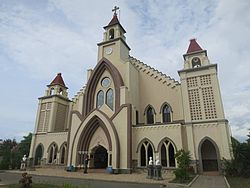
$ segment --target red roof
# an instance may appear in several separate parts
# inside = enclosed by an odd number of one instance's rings
[[[196,39],[191,39],[190,42],[187,52],[188,53],[194,53],[192,52],[202,51],[203,50],[196,41]]]
[[[110,22],[107,26],[111,26],[117,24],[119,24],[119,21],[117,17],[117,16],[116,12],[113,16],[112,20]]]
[[[54,85],[60,85],[66,88],[67,88],[65,84],[61,75],[61,73],[58,73],[56,77],[54,79],[50,84],[49,86]]]
[[[116,13],[115,12],[111,21],[110,21],[108,25],[103,28],[105,29],[111,26],[118,24],[120,26],[124,33],[126,33],[125,29],[124,29],[120,23]]]

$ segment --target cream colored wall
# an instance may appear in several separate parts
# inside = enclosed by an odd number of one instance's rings
[[[60,156],[59,154],[60,150],[59,150],[62,144],[67,141],[68,132],[58,132],[56,133],[38,134],[34,135],[35,137],[35,142],[32,154],[33,155],[29,157],[35,157],[35,151],[37,147],[40,143],[42,144],[44,148],[43,155],[43,160],[44,158],[48,159],[48,152],[47,152],[49,147],[51,143],[55,142],[57,144],[58,148],[57,162],[58,161]]]
[[[113,122],[117,131],[120,144],[120,168],[123,169],[127,169],[127,157],[128,149],[127,151],[128,139],[127,141],[128,136],[127,119],[127,111],[128,111],[127,107],[124,107],[120,112],[113,120]]]
[[[129,49],[125,46],[121,40],[116,40],[116,41],[105,44],[98,47],[98,63],[103,57],[107,59],[117,68],[123,79],[125,86],[127,86],[128,85],[126,77],[127,77],[127,65],[125,64],[129,63]],[[110,48],[114,49],[113,50],[111,54],[107,54],[106,51],[106,50]]]
[[[132,150],[133,152],[132,159],[134,160],[138,160],[138,165],[140,160],[139,155],[139,150],[137,150],[139,145],[142,140],[146,138],[152,142],[153,144],[153,148],[157,149],[162,139],[167,138],[171,140],[176,148],[174,148],[178,150],[183,148],[182,142],[181,131],[181,125],[179,124],[170,124],[172,125],[168,125],[148,126],[132,127],[133,142],[133,146]],[[155,152],[154,160],[157,154],[159,157],[159,152],[158,151],[156,154]]]
[[[92,153],[91,152],[95,147],[100,145],[104,147],[108,152],[109,150],[109,146],[107,138],[102,128],[100,127],[99,127],[94,134],[90,142],[89,150],[88,153]]]
[[[180,73],[181,81],[181,85],[184,107],[185,121],[187,122],[191,122],[190,110],[188,96],[187,82],[186,79],[192,77],[198,77],[204,75],[211,75],[211,84],[213,91],[216,109],[217,119],[223,120],[224,119],[225,119],[223,106],[221,96],[217,74],[216,65],[210,65],[210,66],[204,69],[200,69],[199,71],[187,72],[182,72]],[[202,110],[202,116],[205,118],[204,110]],[[201,104],[203,104],[203,101],[201,97]]]
[[[159,79],[155,79],[149,75],[144,73],[140,73],[139,78],[139,82],[140,96],[139,101],[140,101],[139,122],[141,123],[145,123],[146,117],[144,113],[144,112],[146,108],[149,104],[153,106],[156,112],[155,121],[161,123],[162,121],[162,114],[160,113],[160,109],[163,103],[166,102],[170,105],[173,111],[173,121],[179,120],[183,120],[182,107],[182,101],[180,88],[181,87],[177,86],[173,88],[162,83],[157,80]]]
[[[139,113],[140,107],[139,102],[140,95],[140,91],[138,85],[139,87],[139,72],[131,63],[127,63],[127,78],[126,76],[127,82],[127,86],[128,90],[126,103],[131,103],[132,105],[132,124],[135,125],[136,123],[136,111],[137,109]]]
[[[204,123],[202,124],[197,124],[193,125],[193,134],[194,147],[195,151],[190,149],[189,149],[196,157],[197,160],[199,155],[198,151],[199,152],[198,148],[201,141],[204,137],[208,137],[212,139],[217,145],[219,149],[221,161],[223,158],[227,159],[231,159],[230,146],[230,141],[229,143],[230,135],[228,135],[227,126],[225,123]],[[191,137],[192,135],[188,135],[188,137]]]

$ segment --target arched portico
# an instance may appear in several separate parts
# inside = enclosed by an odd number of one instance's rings
[[[113,123],[110,120],[107,116],[107,115],[102,112],[98,110],[95,110],[89,114],[82,122],[75,135],[74,138],[72,145],[72,159],[71,161],[72,165],[77,166],[81,164],[81,153],[91,153],[91,145],[90,147],[91,140],[96,131],[101,128],[108,142],[107,147],[108,158],[110,159],[109,165],[113,167],[113,169],[118,169],[119,167],[120,154],[119,141],[117,133]],[[98,146],[98,142],[97,145],[95,146]]]
[[[220,169],[220,156],[219,149],[217,145],[212,139],[208,137],[204,137],[200,142],[198,149],[199,155],[199,167],[200,173],[211,171],[219,171]]]

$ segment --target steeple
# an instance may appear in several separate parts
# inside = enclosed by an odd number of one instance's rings
[[[115,6],[113,10],[113,16],[111,20],[107,25],[103,27],[105,31],[103,35],[103,41],[97,44],[99,46],[98,61],[104,57],[111,61],[115,59],[113,58],[119,58],[116,60],[123,59],[125,62],[129,55],[129,51],[130,49],[126,42],[125,32],[126,34],[126,32],[119,20],[117,15],[117,11],[120,7]]]
[[[208,65],[210,64],[209,60],[207,56],[207,51],[202,49],[200,45],[197,43],[196,39],[191,39],[186,54],[183,55],[184,59],[184,69],[188,69],[201,67],[202,66]]]
[[[203,50],[200,46],[196,41],[196,39],[191,39],[190,42],[187,52],[186,51],[187,54],[190,53],[201,51]]]
[[[57,75],[52,81],[48,86],[47,84],[48,90],[46,92],[46,96],[59,95],[64,97],[67,98],[68,92],[67,94],[67,89],[68,89],[65,84],[61,73],[58,73]]]
[[[68,89],[65,84],[63,79],[61,75],[61,73],[58,73],[56,77],[54,79],[48,86],[50,86],[59,85],[64,87]]]

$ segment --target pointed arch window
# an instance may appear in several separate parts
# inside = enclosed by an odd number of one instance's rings
[[[60,162],[61,164],[65,164],[66,154],[66,144],[64,144],[61,149],[60,156]]]
[[[162,143],[160,151],[162,152],[160,154],[161,158],[161,162],[162,166],[169,167],[176,167],[176,163],[174,155],[175,155],[175,150],[173,145],[170,141],[166,140],[166,141]]]
[[[96,107],[99,108],[104,104],[104,92],[101,90],[100,90],[97,95],[97,100],[96,98],[97,103],[96,101]]]
[[[151,144],[147,141],[146,141],[141,145],[140,152],[140,166],[147,166],[147,163],[148,165],[150,159],[148,158],[152,157],[153,160],[153,148]]]
[[[171,107],[167,104],[166,103],[162,109],[162,119],[163,123],[167,123],[171,122],[171,111],[172,113]]]
[[[58,148],[56,144],[54,144],[50,146],[49,151],[49,159],[48,163],[56,163],[57,156],[58,150]]]
[[[149,106],[146,113],[147,115],[147,124],[154,124],[154,109],[153,108]]]
[[[109,105],[109,108],[113,110],[113,91],[110,87],[110,90],[109,88],[106,94],[106,103],[108,107]]]

